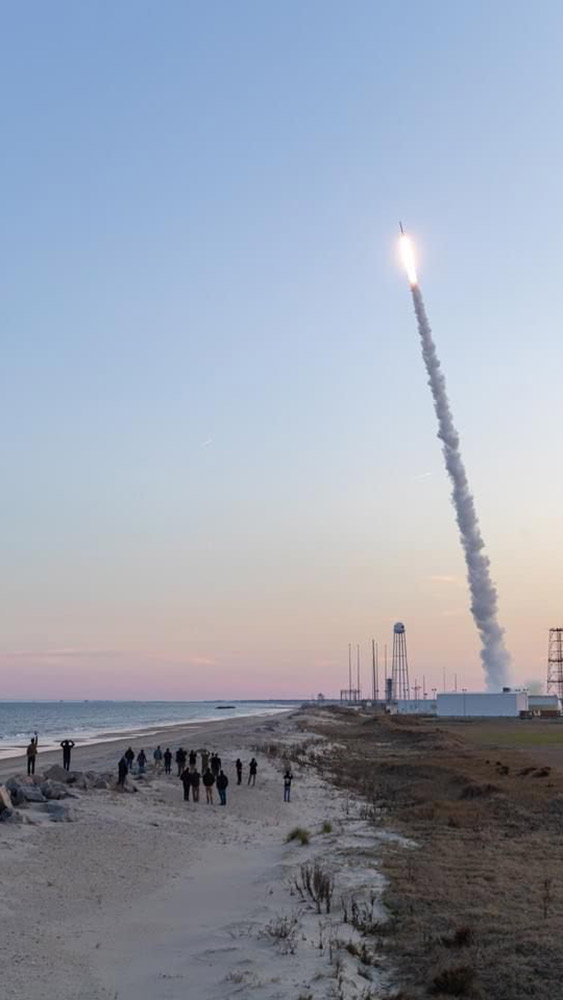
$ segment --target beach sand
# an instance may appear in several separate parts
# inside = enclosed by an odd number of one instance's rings
[[[291,752],[305,740],[317,739],[322,753],[323,737],[309,737],[302,712],[285,715],[197,724],[167,731],[150,741],[130,740],[136,751],[142,744],[151,760],[154,745],[218,750],[230,779],[227,808],[183,802],[181,782],[175,777],[148,778],[136,795],[110,790],[82,791],[70,803],[76,821],[53,824],[40,805],[23,810],[32,823],[0,825],[2,961],[2,996],[12,1000],[220,1000],[230,997],[295,1000],[386,995],[388,976],[385,969],[357,961],[345,948],[360,936],[342,917],[341,898],[353,895],[376,913],[383,881],[373,860],[378,834],[362,820],[358,803],[317,776],[314,769],[292,762],[294,778],[291,803],[283,803],[283,756],[272,757],[255,749],[273,739]],[[315,904],[298,890],[302,863],[316,863],[334,878],[334,913],[318,912]],[[77,748],[72,755],[73,770],[113,770],[129,740]],[[288,832],[297,825],[312,832],[310,844],[284,843]],[[256,788],[247,787],[248,761],[255,752],[259,766]],[[21,761],[1,761],[0,781],[22,770]],[[37,772],[61,760],[61,754],[39,753]],[[245,762],[243,785],[237,788],[234,764],[238,755]],[[327,821],[333,831],[320,832]]]

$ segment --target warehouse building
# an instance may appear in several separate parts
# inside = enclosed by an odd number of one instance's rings
[[[454,692],[437,694],[437,717],[463,718],[468,717],[511,717],[518,718],[523,713],[527,713],[529,709],[527,692],[507,689],[499,693],[473,692]]]

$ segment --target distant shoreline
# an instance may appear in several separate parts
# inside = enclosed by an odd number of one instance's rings
[[[270,707],[265,702],[263,711],[230,710],[219,716],[193,718],[185,720],[173,720],[169,722],[157,722],[138,727],[127,726],[104,732],[93,733],[81,737],[69,730],[51,735],[42,742],[39,732],[39,750],[41,754],[60,751],[60,741],[70,737],[76,743],[76,749],[125,740],[137,740],[143,738],[151,738],[187,727],[218,724],[245,719],[258,719],[271,716],[283,715],[298,709],[297,703],[287,704],[287,708]],[[24,743],[14,743],[3,746],[0,742],[0,761],[7,761],[25,756],[28,740]],[[201,702],[208,705],[213,702]]]

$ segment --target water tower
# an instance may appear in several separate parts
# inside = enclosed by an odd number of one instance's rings
[[[563,698],[563,628],[550,628],[549,633],[548,662],[547,681],[547,694],[556,694],[560,699]]]
[[[410,700],[410,693],[406,638],[406,631],[403,622],[398,622],[394,625],[393,632],[392,679],[393,700]]]

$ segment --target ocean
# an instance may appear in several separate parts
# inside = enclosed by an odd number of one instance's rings
[[[36,730],[41,748],[47,750],[57,747],[62,739],[71,738],[77,744],[90,744],[111,739],[116,734],[139,731],[139,735],[149,735],[160,728],[186,723],[220,720],[228,718],[271,714],[296,707],[300,701],[231,701],[227,703],[235,708],[218,709],[221,701],[199,702],[109,701],[70,701],[38,702],[0,702],[0,759],[21,755]]]

